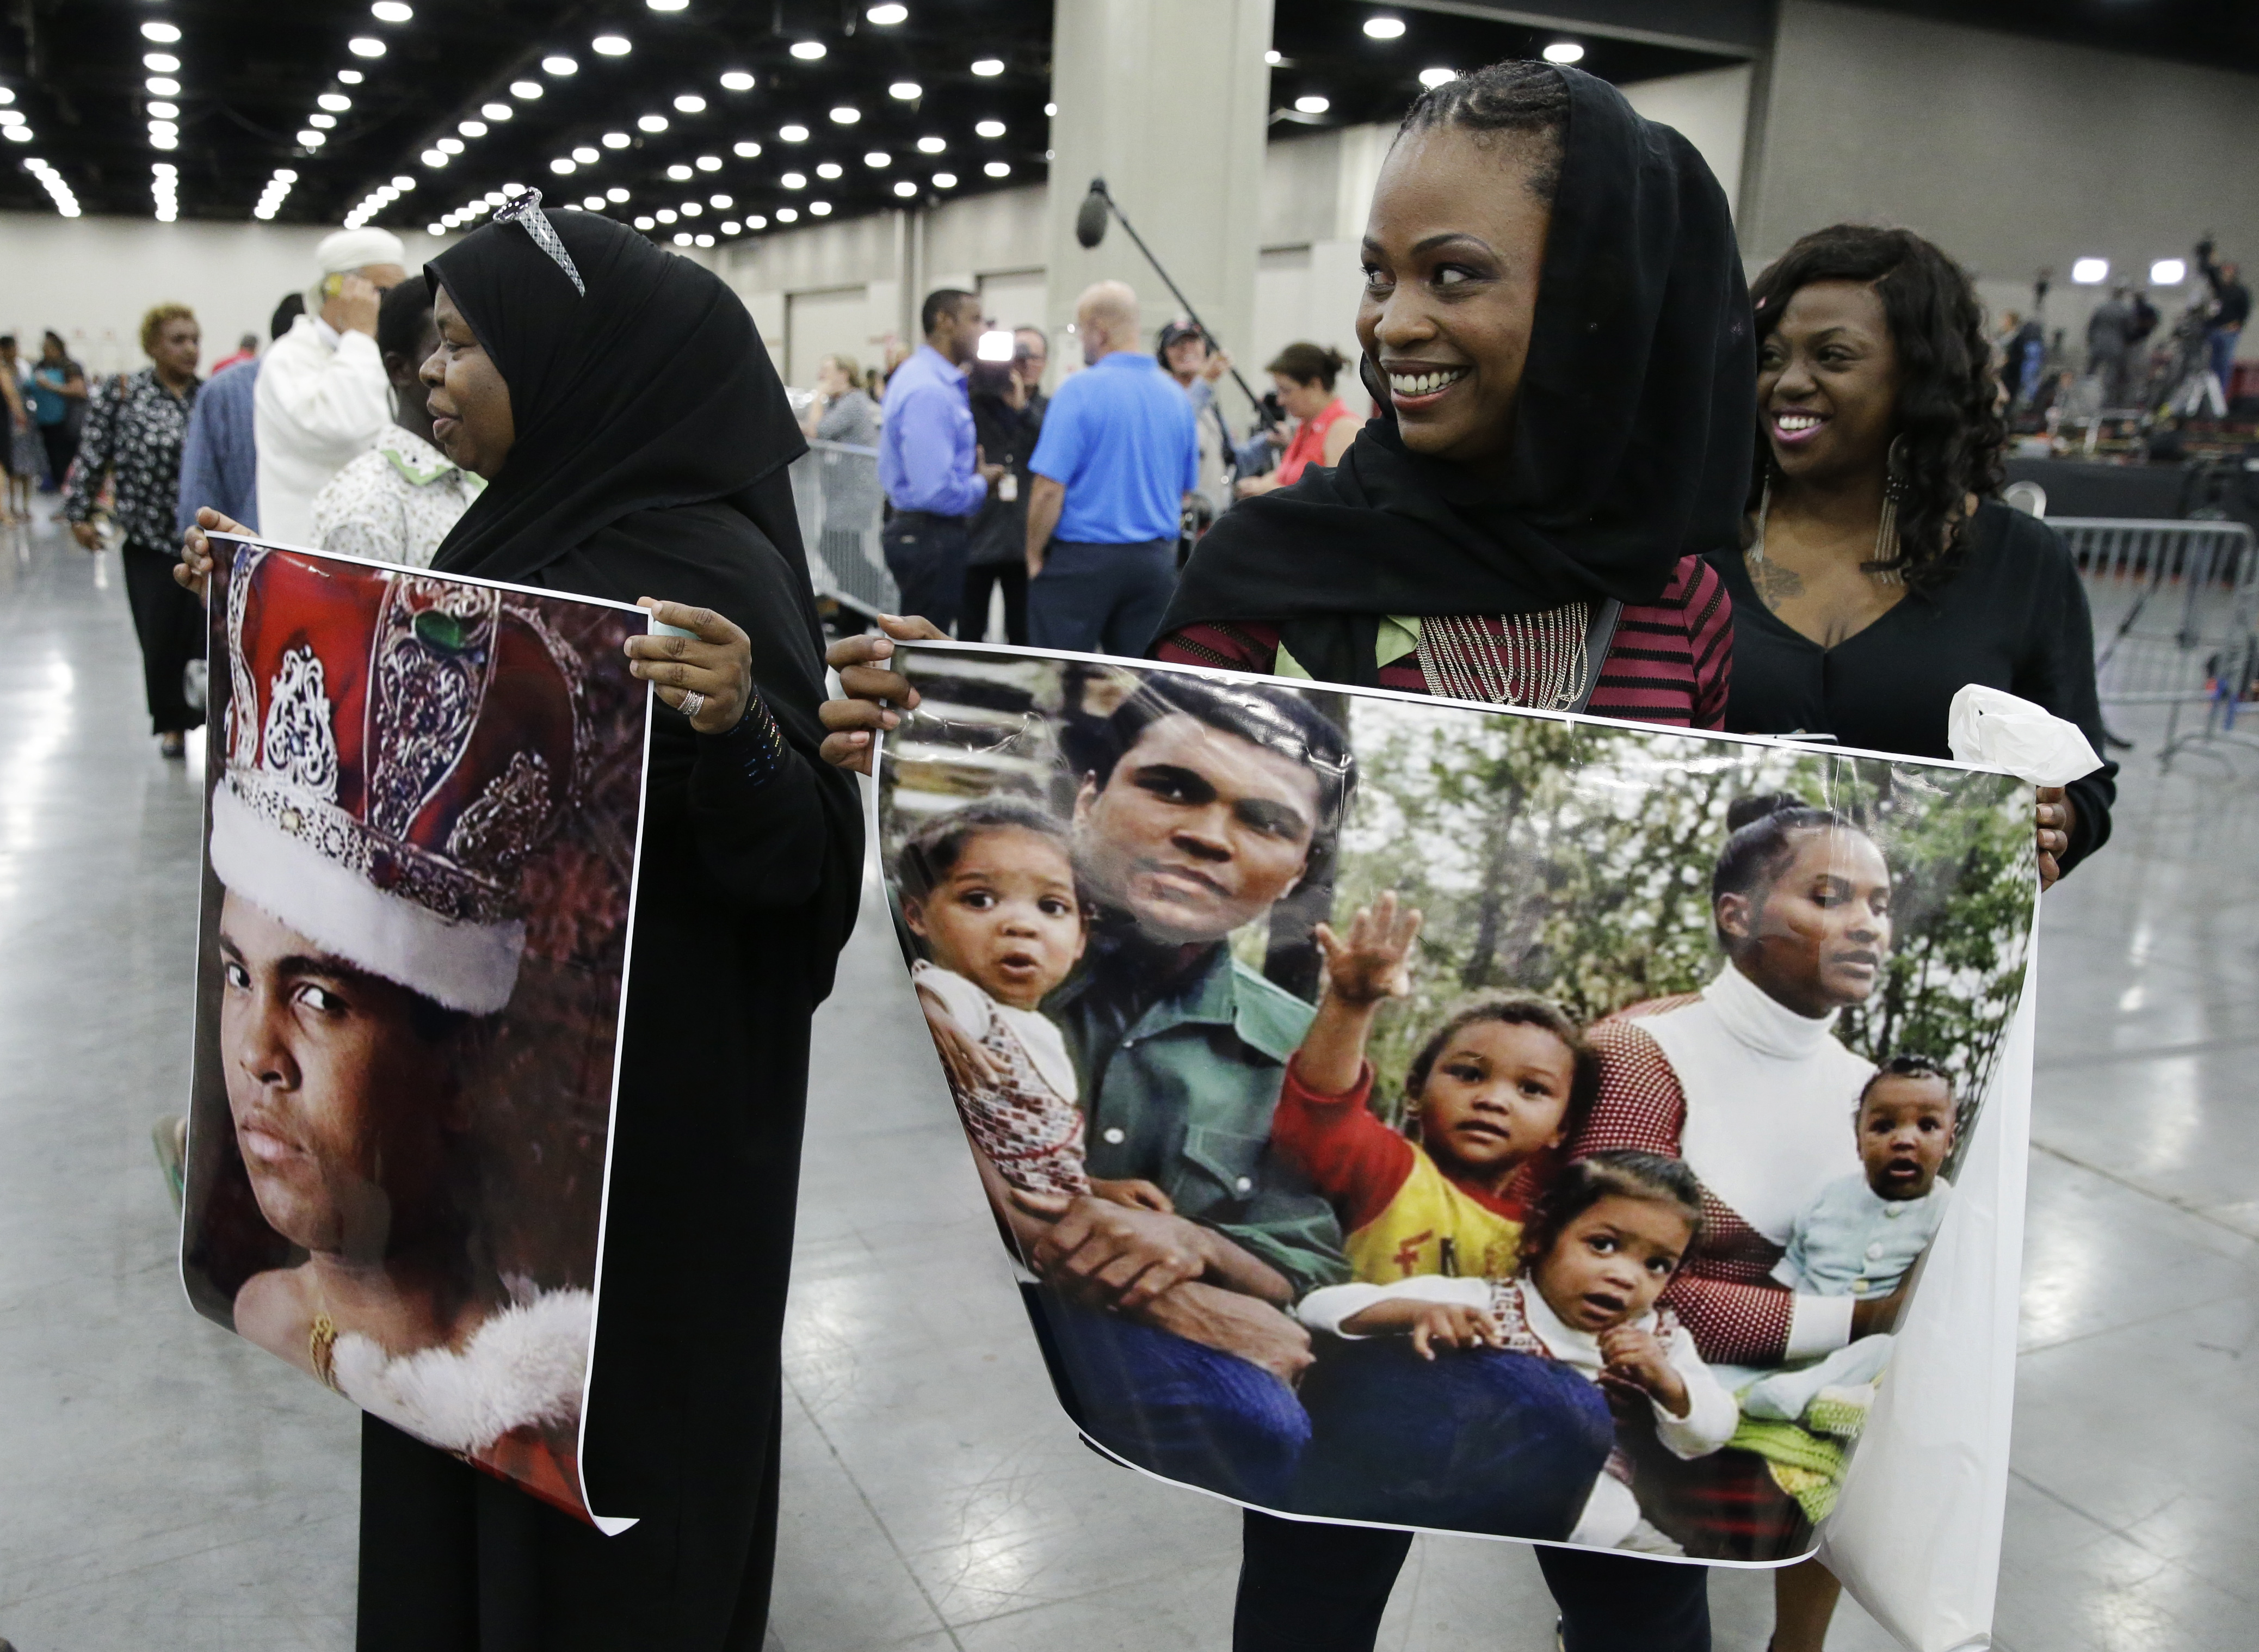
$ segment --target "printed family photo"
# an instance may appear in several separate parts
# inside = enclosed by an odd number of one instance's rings
[[[1862,1431],[2022,990],[2035,878],[2027,788],[2008,776],[1955,766],[1021,651],[930,644],[901,652],[921,701],[885,742],[877,774],[881,862],[916,991],[1062,1404],[1089,1440],[1151,1473],[1274,1512],[1714,1561],[1783,1563],[1812,1553]]]
[[[578,1465],[579,1429],[595,1326],[598,1244],[643,778],[647,694],[627,673],[623,641],[646,628],[641,610],[215,538],[207,847],[182,1270],[198,1309],[387,1421],[588,1519]]]

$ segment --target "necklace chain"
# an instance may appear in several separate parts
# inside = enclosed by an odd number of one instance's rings
[[[1503,616],[1493,622],[1477,615],[1423,617],[1416,656],[1429,692],[1443,697],[1546,710],[1568,709],[1582,693],[1588,669],[1586,636],[1591,616],[1590,604],[1580,602],[1542,612]]]
[[[1862,565],[1862,570],[1880,585],[1903,584],[1904,575],[1896,521],[1899,488],[1895,483],[1887,486],[1880,514],[1873,559]],[[1752,566],[1765,562],[1765,533],[1771,499],[1771,480],[1769,475],[1763,486],[1752,542],[1745,555]]]

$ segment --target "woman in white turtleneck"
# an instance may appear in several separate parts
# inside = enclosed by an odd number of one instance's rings
[[[1860,1169],[1852,1121],[1859,1093],[1874,1066],[1834,1036],[1837,1011],[1866,1000],[1878,983],[1890,945],[1892,881],[1883,854],[1865,832],[1842,817],[1782,796],[1739,803],[1711,886],[1715,925],[1728,962],[1701,993],[1638,1005],[1593,1029],[1602,1066],[1600,1095],[1571,1154],[1633,1148],[1684,1158],[1706,1192],[1703,1230],[1666,1298],[1708,1362],[1765,1367],[1828,1353],[1871,1331],[1887,1329],[1901,1299],[1802,1296],[1773,1279],[1795,1216],[1829,1183]],[[1706,1528],[1688,1551],[1713,1558],[1774,1558],[1798,1553],[1808,1534],[1799,1512],[1747,1453],[1725,1451],[1697,1471],[1719,1497],[1694,1496],[1687,1518]]]

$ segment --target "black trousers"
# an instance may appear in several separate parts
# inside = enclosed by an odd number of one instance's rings
[[[1005,643],[1023,646],[1028,641],[1027,592],[1029,584],[1024,560],[968,566],[966,571],[963,603],[960,611],[959,635],[965,640],[987,641],[986,633],[993,590],[1001,586],[1003,594]]]
[[[965,593],[968,530],[964,520],[919,511],[897,512],[881,530],[883,557],[898,586],[901,614],[924,616],[946,634],[956,623]]]
[[[69,422],[66,420],[37,428],[46,455],[53,485],[59,492],[77,451],[78,438]]]
[[[1234,1623],[1233,1652],[1372,1652],[1379,1625],[1412,1537],[1405,1531],[1292,1521],[1251,1511],[1244,1515],[1243,1563]],[[1541,1545],[1536,1555],[1562,1615],[1566,1652],[1710,1652],[1707,1568]]]
[[[184,732],[203,722],[184,698],[183,676],[188,664],[203,656],[204,614],[200,602],[174,580],[172,570],[178,558],[175,551],[152,548],[129,540],[123,546],[122,558],[130,607],[143,659],[146,695],[153,733]]]

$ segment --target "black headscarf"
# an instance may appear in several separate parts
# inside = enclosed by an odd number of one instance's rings
[[[1373,643],[1382,615],[1525,614],[1580,601],[1652,602],[1666,586],[1679,559],[1735,541],[1754,438],[1755,367],[1749,304],[1732,221],[1721,188],[1692,146],[1675,131],[1645,120],[1607,82],[1564,68],[1570,104],[1531,338],[1507,456],[1485,475],[1408,451],[1386,397],[1334,470],[1310,467],[1294,485],[1239,502],[1219,520],[1191,558],[1160,635],[1193,623],[1243,619],[1284,620],[1285,646],[1317,678],[1358,685],[1378,681]],[[1524,188],[1519,175],[1501,167],[1499,188]]]
[[[566,210],[547,217],[587,288],[585,296],[522,223],[489,224],[424,267],[435,296],[443,284],[510,388],[517,434],[503,468],[445,538],[433,568],[518,581],[631,513],[711,500],[730,500],[778,546],[787,543],[771,506],[754,489],[806,450],[804,438],[745,306],[712,273],[602,216]]]

